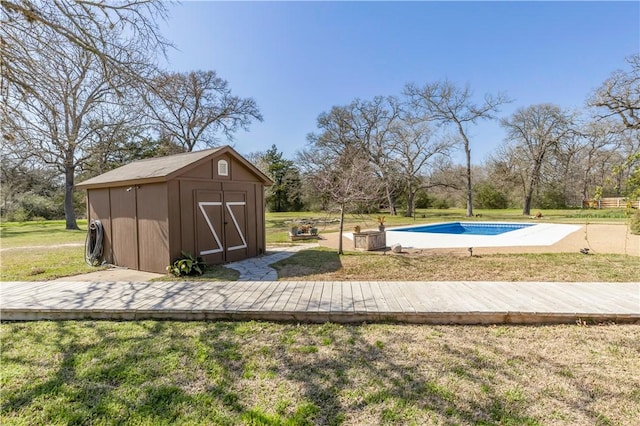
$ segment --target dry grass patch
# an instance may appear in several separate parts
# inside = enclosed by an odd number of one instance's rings
[[[302,280],[335,281],[369,280],[448,281],[458,280],[473,281],[604,281],[619,282],[640,281],[640,257],[610,254],[584,255],[577,253],[521,254],[501,254],[474,256],[466,256],[458,254],[445,254],[411,253],[395,254],[363,253],[349,252],[339,257],[334,250],[323,248],[316,248],[300,252],[289,258],[271,265],[277,269],[280,280]]]

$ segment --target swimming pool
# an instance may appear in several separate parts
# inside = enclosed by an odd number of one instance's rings
[[[399,243],[402,247],[413,248],[441,248],[486,247],[531,246],[539,246],[552,245],[581,228],[580,225],[541,223],[502,222],[448,222],[425,225],[425,224],[408,227],[392,228],[387,228],[386,237],[387,246]]]
[[[404,232],[436,233],[439,234],[452,234],[459,235],[463,234],[476,235],[497,235],[528,227],[535,225],[527,223],[504,223],[452,222],[446,223],[426,225],[406,228],[396,228],[395,231]]]

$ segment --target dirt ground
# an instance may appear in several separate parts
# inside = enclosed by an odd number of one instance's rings
[[[636,256],[640,256],[640,235],[634,235],[630,234],[628,226],[621,224],[587,224],[560,241],[550,246],[487,247],[473,247],[473,254],[524,253],[546,253],[577,252],[583,248],[589,248],[591,253],[625,254]],[[467,248],[454,248],[452,249],[404,249],[404,251],[422,253],[456,253],[468,255]],[[319,244],[325,247],[338,248],[338,233],[323,234]],[[343,236],[343,247],[345,251],[353,251],[353,241]]]

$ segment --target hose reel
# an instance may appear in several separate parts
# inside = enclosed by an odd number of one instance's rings
[[[92,220],[88,229],[85,245],[85,262],[91,266],[98,266],[102,264],[103,250],[103,237],[104,235],[102,223],[98,220]]]

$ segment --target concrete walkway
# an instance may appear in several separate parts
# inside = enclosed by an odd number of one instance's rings
[[[278,279],[277,272],[268,265],[291,256],[298,251],[314,247],[318,247],[318,243],[311,243],[302,245],[290,246],[269,246],[265,255],[223,265],[228,268],[238,270],[240,273],[239,281],[274,281]],[[108,282],[112,281],[144,282],[159,278],[165,277],[168,275],[135,270],[122,267],[110,267],[110,268],[73,276],[65,277],[54,280],[55,282],[66,281]]]
[[[277,271],[269,266],[271,264],[287,258],[299,251],[319,246],[316,242],[311,244],[307,244],[274,248],[272,247],[268,248],[266,255],[234,262],[224,265],[226,268],[237,270],[240,274],[238,281],[276,281],[278,278]]]

